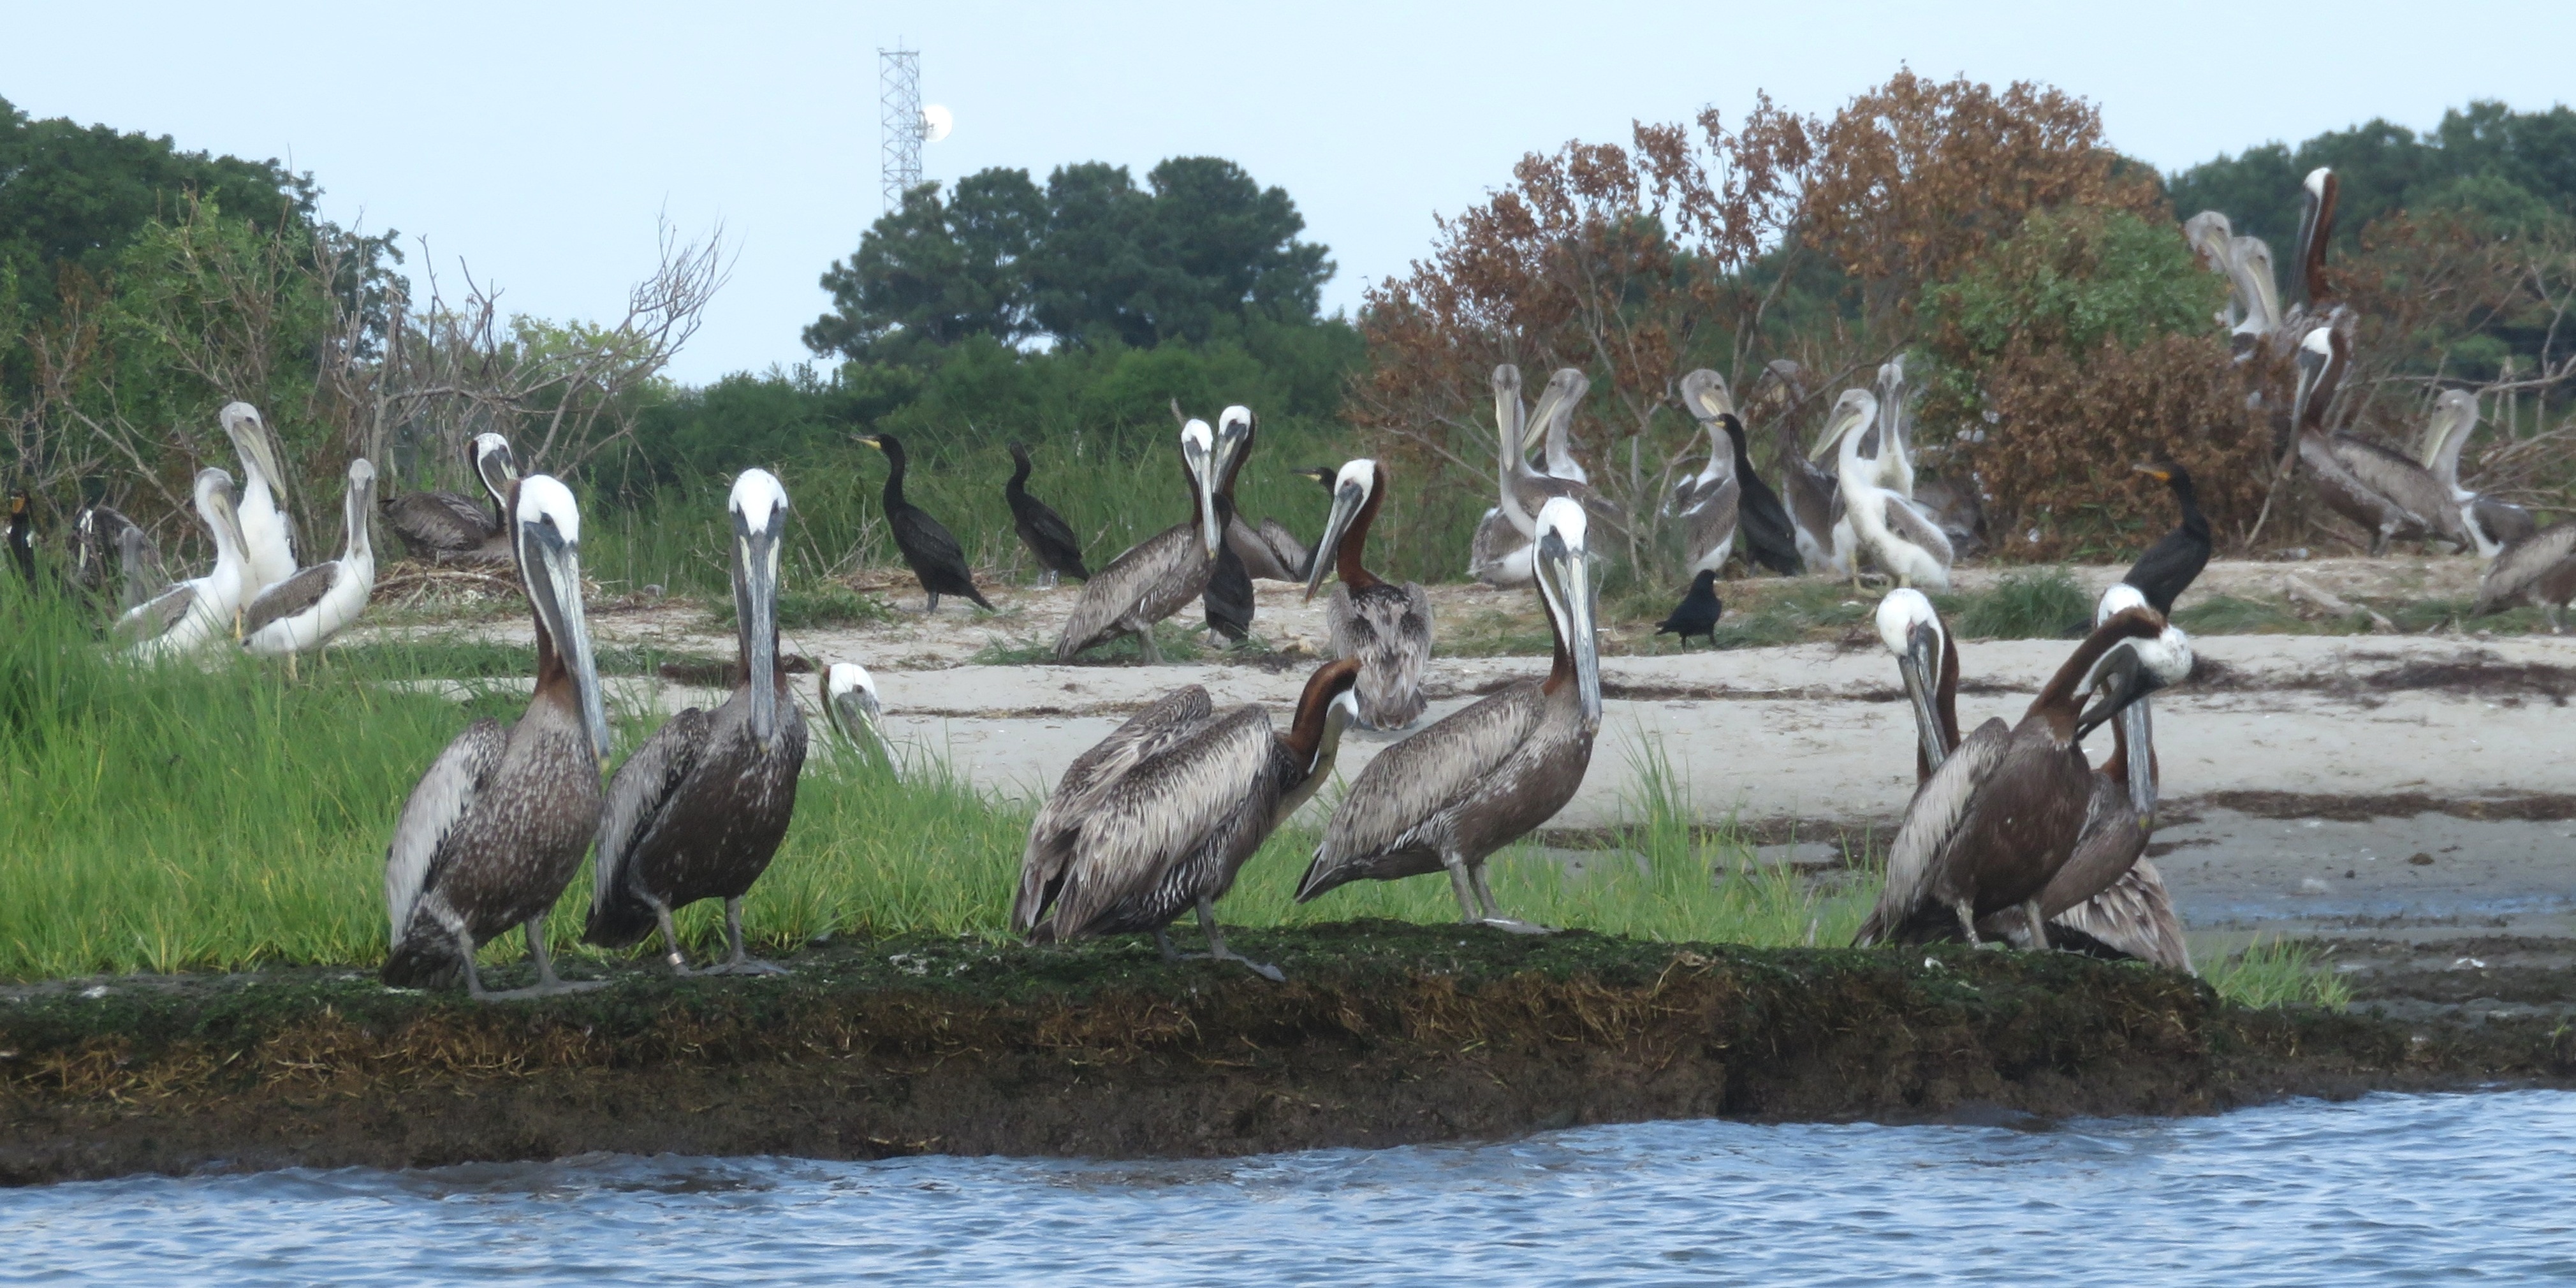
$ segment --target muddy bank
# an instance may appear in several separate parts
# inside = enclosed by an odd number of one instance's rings
[[[1993,952],[1679,949],[1575,933],[1539,940],[1385,923],[1236,935],[1238,947],[1288,969],[1285,987],[1202,962],[1163,966],[1142,943],[1043,953],[955,940],[846,944],[816,949],[784,980],[665,981],[638,971],[597,994],[493,1006],[384,990],[353,972],[305,971],[214,979],[90,981],[15,989],[0,1007],[0,1178],[16,1184],[151,1171],[535,1159],[595,1150],[863,1158],[922,1152],[1194,1157],[1495,1136],[1566,1125],[1672,1117],[1909,1120],[2010,1110],[2045,1115],[2207,1112],[2283,1095],[2576,1080],[2576,1045],[2557,1010],[2411,1007],[2409,1016],[2245,1011],[2185,977],[2074,957]]]

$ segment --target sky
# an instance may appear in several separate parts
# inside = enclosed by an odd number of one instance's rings
[[[1325,308],[1354,309],[1364,288],[1427,253],[1437,215],[1461,211],[1507,180],[1517,158],[1573,140],[1625,141],[1632,121],[1686,120],[1711,105],[1735,120],[1763,89],[1783,108],[1823,115],[1904,65],[1931,77],[2047,81],[2098,103],[2113,146],[2169,170],[2272,140],[2291,142],[2378,116],[2421,130],[2473,98],[2540,110],[2566,98],[2576,4],[2133,5],[1737,3],[1422,6],[1313,0],[1291,5],[1158,4],[472,3],[421,6],[0,0],[0,94],[26,113],[172,136],[183,148],[282,160],[316,175],[333,220],[403,233],[412,271],[428,264],[501,284],[505,309],[552,318],[612,319],[655,260],[659,222],[696,237],[721,227],[733,274],[672,374],[690,383],[809,359],[797,336],[829,302],[815,280],[879,214],[878,48],[919,49],[923,97],[955,113],[955,134],[924,149],[925,178],[1101,159],[1143,172],[1168,155],[1223,155],[1290,193],[1339,266]]]

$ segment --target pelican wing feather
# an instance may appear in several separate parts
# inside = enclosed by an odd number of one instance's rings
[[[2010,729],[2001,718],[1992,718],[1972,732],[1917,789],[1889,850],[1885,883],[1879,899],[1853,940],[1858,947],[1876,943],[1895,933],[1929,899],[1940,856],[1960,831],[1978,790],[2002,761],[2011,739]]]
[[[1887,498],[1885,520],[1890,531],[1899,537],[1922,548],[1946,569],[1955,562],[1954,550],[1948,536],[1936,519],[1925,507],[1911,499],[1891,492]]]
[[[2464,546],[2472,543],[2460,518],[2457,503],[2446,486],[2419,463],[2379,443],[2347,433],[2337,433],[2327,441],[2335,457],[2355,478],[2414,519],[2428,535],[2454,541]]]
[[[337,582],[342,572],[342,565],[336,560],[303,568],[290,577],[262,591],[243,610],[242,633],[246,638],[273,622],[291,618],[314,608]]]
[[[114,632],[121,641],[138,642],[156,639],[176,628],[187,616],[197,602],[198,590],[195,581],[183,581],[172,585],[155,596],[122,614],[115,625]]]
[[[470,811],[482,789],[502,760],[508,736],[498,721],[487,717],[473,722],[453,740],[415,786],[399,815],[387,854],[385,886],[392,938],[398,946],[410,923],[414,906],[436,877],[445,840]]]
[[[704,710],[689,706],[668,720],[621,764],[608,787],[600,817],[594,862],[594,921],[604,909],[628,899],[628,863],[660,820],[708,742],[712,723]]]
[[[1355,596],[1347,586],[1336,586],[1327,604],[1328,642],[1335,657],[1360,659],[1363,667],[1356,687],[1360,718],[1378,729],[1399,729],[1412,723],[1423,711],[1422,678],[1432,650],[1431,607],[1426,592],[1417,584],[1394,585],[1382,582]]]
[[[2474,612],[2483,613],[2498,605],[2515,602],[2537,586],[2541,580],[2576,557],[2576,522],[2562,522],[2541,530],[2503,549],[2484,575]]]
[[[387,499],[382,509],[388,524],[409,549],[421,553],[453,553],[474,549],[491,537],[496,527],[486,504],[457,492],[425,490]]]
[[[1363,770],[1334,811],[1298,893],[1301,900],[1341,883],[1343,871],[1381,855],[1423,845],[1426,830],[1446,811],[1460,803],[1522,746],[1542,719],[1544,700],[1539,681],[1518,682],[1449,716],[1384,751]]]
[[[1280,784],[1265,774],[1277,744],[1269,717],[1259,706],[1247,705],[1200,724],[1140,760],[1103,789],[1090,794],[1080,816],[1067,820],[1054,842],[1064,849],[1063,875],[1050,891],[1040,890],[1038,938],[1064,940],[1090,933],[1113,912],[1155,900],[1156,888],[1212,843],[1239,842],[1241,835],[1219,835],[1229,826],[1254,821],[1266,833]]]
[[[1185,522],[1139,542],[1085,582],[1070,611],[1056,648],[1057,661],[1068,661],[1084,650],[1109,640],[1129,620],[1150,626],[1202,597],[1215,566],[1204,552],[1197,523]]]
[[[1177,689],[1144,708],[1072,762],[1033,821],[1024,852],[1020,884],[1013,906],[1012,928],[1025,933],[1035,925],[1066,873],[1080,825],[1101,795],[1141,763],[1183,740],[1212,721],[1212,704],[1204,687],[1192,685]]]
[[[2120,952],[2167,968],[2194,973],[2181,928],[2159,871],[2151,861],[2141,857],[2112,886],[2052,918],[2054,923],[2082,933]]]

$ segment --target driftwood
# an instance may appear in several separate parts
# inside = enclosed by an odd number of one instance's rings
[[[2331,615],[2343,617],[2366,616],[2374,633],[2396,633],[2397,628],[2391,620],[2376,611],[2346,601],[2293,574],[2283,577],[2283,592],[2286,598],[2294,602],[2306,602]]]

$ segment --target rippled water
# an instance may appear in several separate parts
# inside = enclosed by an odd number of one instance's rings
[[[234,1283],[977,1283],[1045,1279],[1058,1283],[1917,1283],[1942,1281],[2406,1284],[2576,1280],[2576,1093],[2520,1092],[2290,1103],[2210,1119],[2087,1121],[2034,1132],[1997,1127],[1757,1126],[1705,1121],[1581,1129],[1493,1145],[1315,1152],[1216,1162],[1103,1163],[933,1158],[863,1164],[602,1156],[538,1165],[478,1165],[405,1173],[352,1170],[68,1184],[0,1194],[0,1282]]]

